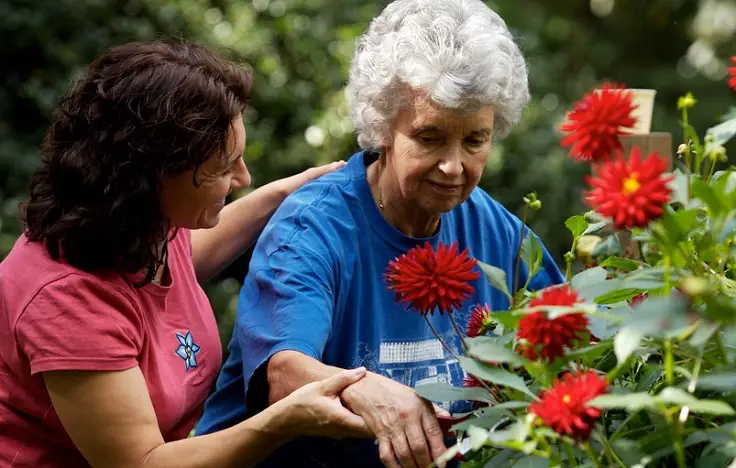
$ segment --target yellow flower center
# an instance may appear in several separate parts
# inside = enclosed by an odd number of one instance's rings
[[[638,180],[638,173],[632,173],[629,177],[625,178],[623,182],[623,191],[624,195],[630,195],[636,192],[641,186]]]
[[[570,403],[571,399],[570,395],[564,395],[562,399],[563,403],[568,404]]]

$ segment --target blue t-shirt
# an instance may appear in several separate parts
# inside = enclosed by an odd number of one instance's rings
[[[309,183],[289,196],[275,213],[257,242],[240,297],[229,356],[217,381],[216,390],[207,403],[196,433],[208,433],[231,426],[251,415],[245,403],[251,377],[275,352],[294,350],[333,366],[348,368],[362,366],[411,387],[420,383],[442,381],[461,387],[464,375],[459,363],[445,350],[420,315],[396,303],[394,294],[387,289],[383,275],[390,260],[427,241],[436,249],[439,242],[450,245],[457,240],[460,250],[467,248],[472,257],[505,270],[512,289],[515,253],[519,243],[521,221],[479,188],[474,189],[468,200],[442,215],[438,231],[430,238],[420,239],[409,237],[393,227],[384,219],[372,197],[366,176],[366,167],[378,157],[373,152],[361,152],[351,157],[344,168]],[[264,462],[263,466],[309,466],[308,460],[314,460],[314,466],[382,466],[373,441],[337,441],[311,439],[291,442]],[[507,298],[489,285],[482,273],[473,284],[475,293],[454,316],[463,330],[471,307],[477,303],[490,305],[492,310],[505,310],[509,305]],[[560,271],[545,248],[543,267],[532,280],[531,289],[537,289],[564,281]],[[460,344],[448,316],[436,313],[429,320],[448,345],[460,351]],[[520,284],[525,284],[526,269],[522,268]],[[451,411],[468,410],[456,405]]]

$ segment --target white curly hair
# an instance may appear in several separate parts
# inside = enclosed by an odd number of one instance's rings
[[[388,5],[371,23],[366,33],[359,39],[351,65],[346,95],[351,108],[359,145],[365,149],[379,149],[385,143],[388,131],[401,106],[407,102],[406,88],[424,91],[436,103],[446,108],[471,111],[479,106],[492,105],[495,111],[494,137],[504,138],[519,120],[523,109],[530,100],[526,62],[503,19],[480,0],[396,0]]]

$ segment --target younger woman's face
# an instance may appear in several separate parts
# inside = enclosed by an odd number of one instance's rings
[[[221,211],[225,205],[227,195],[233,190],[250,186],[251,178],[242,156],[246,146],[246,134],[242,117],[232,120],[227,142],[228,153],[225,157],[219,154],[213,155],[200,166],[196,173],[196,186],[194,169],[166,178],[163,182],[161,197],[164,213],[173,227],[192,229],[207,229],[218,225]]]

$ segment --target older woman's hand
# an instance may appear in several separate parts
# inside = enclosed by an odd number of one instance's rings
[[[340,439],[349,437],[372,438],[374,434],[361,417],[355,414],[342,405],[340,396],[345,388],[358,382],[366,376],[366,370],[362,368],[348,370],[343,370],[329,378],[308,384],[298,389],[275,405],[281,405],[286,419],[284,423],[286,431],[294,436],[310,435]]]
[[[278,184],[280,190],[284,197],[288,196],[289,194],[298,189],[308,182],[321,176],[342,168],[346,163],[342,160],[310,168],[293,176],[289,177],[273,182],[273,184]]]
[[[433,405],[420,397],[410,388],[382,376],[369,372],[363,379],[347,388],[341,396],[348,407],[362,418],[374,433],[379,445],[379,454],[382,461],[389,468],[399,467],[397,458],[403,468],[426,467],[446,450],[443,440],[443,436]]]

